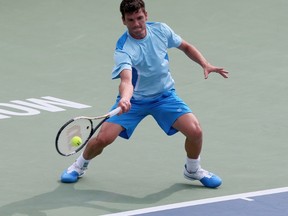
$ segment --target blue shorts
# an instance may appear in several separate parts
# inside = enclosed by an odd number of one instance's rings
[[[129,139],[139,122],[148,115],[150,115],[155,119],[158,124],[167,135],[172,135],[178,132],[177,130],[172,127],[175,121],[181,116],[187,113],[192,113],[191,109],[185,104],[183,100],[178,97],[174,90],[171,90],[164,93],[160,96],[154,99],[150,99],[138,100],[131,99],[131,108],[128,112],[118,116],[118,115],[114,116],[106,121],[109,122],[121,125],[124,129],[119,136],[126,139]],[[114,105],[111,110],[117,107],[120,98],[118,97]]]

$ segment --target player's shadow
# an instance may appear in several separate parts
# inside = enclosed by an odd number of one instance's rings
[[[50,192],[38,195],[31,198],[19,201],[5,205],[0,208],[0,215],[7,216],[11,216],[17,214],[33,216],[46,216],[45,211],[68,207],[79,207],[92,208],[106,211],[109,213],[115,213],[123,210],[103,206],[99,204],[93,204],[97,201],[107,203],[139,204],[152,204],[157,202],[167,197],[176,192],[202,186],[199,186],[177,183],[166,189],[146,196],[141,198],[107,191],[97,190],[81,190],[75,189],[73,184],[61,184],[54,190]]]

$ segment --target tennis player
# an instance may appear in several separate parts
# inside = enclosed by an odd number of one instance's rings
[[[102,153],[103,149],[110,144],[119,136],[126,139],[130,138],[134,130],[140,121],[148,115],[152,116],[167,135],[173,135],[179,131],[186,137],[185,142],[185,149],[187,153],[187,157],[184,169],[184,177],[190,180],[199,180],[205,187],[214,188],[220,186],[222,182],[221,178],[214,174],[201,168],[200,163],[200,155],[202,144],[202,132],[199,122],[191,110],[182,99],[177,96],[174,86],[174,81],[171,75],[169,67],[169,60],[167,52],[168,48],[177,48],[182,51],[192,60],[202,66],[206,80],[211,72],[219,73],[223,78],[228,78],[228,72],[222,68],[211,65],[195,47],[187,42],[174,32],[168,25],[158,22],[147,22],[147,13],[143,0],[122,0],[120,7],[123,24],[127,27],[127,31],[121,36],[117,42],[114,56],[115,64],[112,73],[112,79],[120,79],[119,92],[116,102],[112,108],[121,107],[122,109],[119,115],[111,117],[108,121],[103,124],[98,134],[89,141],[85,149],[79,158],[66,170],[61,174],[61,181],[65,183],[74,183],[83,175],[88,166],[90,160]]]

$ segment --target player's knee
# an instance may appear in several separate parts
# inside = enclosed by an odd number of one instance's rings
[[[195,140],[196,138],[196,140],[198,139],[202,139],[202,133],[203,135],[202,130],[202,129],[199,123],[194,123],[193,128],[192,126],[193,130],[191,134],[193,136],[191,137]]]
[[[114,141],[114,139],[105,133],[99,133],[95,139],[95,145],[96,145],[101,148],[104,148],[109,145]]]

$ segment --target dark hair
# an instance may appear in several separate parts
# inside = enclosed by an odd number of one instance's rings
[[[125,14],[128,13],[132,13],[136,12],[141,9],[144,9],[145,11],[145,4],[143,0],[122,0],[121,4],[120,5],[120,11],[122,15],[122,18],[125,18]]]

